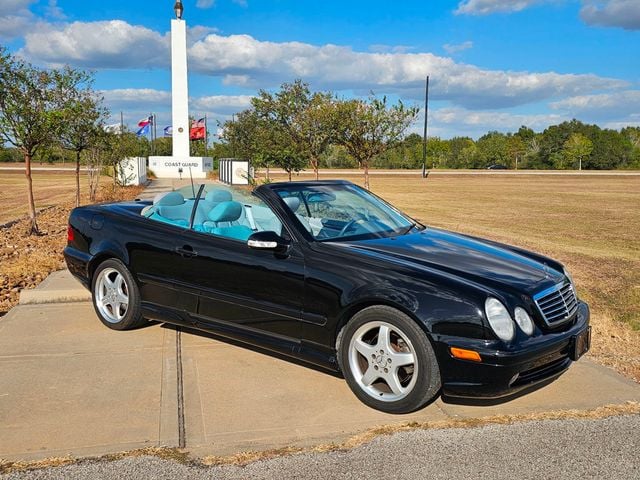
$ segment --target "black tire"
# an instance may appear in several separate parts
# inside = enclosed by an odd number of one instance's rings
[[[407,315],[389,306],[373,306],[364,309],[354,315],[341,331],[338,337],[338,361],[348,385],[356,396],[365,404],[375,409],[388,413],[398,414],[409,413],[419,409],[436,398],[440,391],[441,381],[438,363],[431,343],[424,331]],[[397,366],[408,361],[413,358],[413,364],[409,363],[394,367],[394,360]],[[395,384],[395,391],[390,385]]]
[[[104,325],[115,330],[127,330],[139,327],[147,323],[141,314],[140,296],[137,284],[128,269],[120,260],[112,258],[104,261],[98,266],[93,275],[91,288],[93,305],[97,315]],[[127,299],[126,307],[124,301],[125,297]]]

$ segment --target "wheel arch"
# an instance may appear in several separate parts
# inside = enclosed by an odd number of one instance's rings
[[[406,315],[415,322],[418,327],[422,329],[431,343],[433,344],[430,330],[427,325],[418,318],[415,311],[399,302],[392,301],[387,298],[370,298],[357,301],[349,305],[343,309],[340,315],[333,334],[333,344],[337,351],[339,348],[339,343],[343,329],[357,313],[367,308],[374,306],[384,306],[392,308]]]
[[[90,286],[93,281],[93,277],[97,268],[98,268],[100,264],[107,260],[112,259],[116,259],[124,263],[124,265],[128,267],[128,257],[118,253],[114,250],[110,249],[102,250],[94,256],[89,263],[87,270],[88,278]]]

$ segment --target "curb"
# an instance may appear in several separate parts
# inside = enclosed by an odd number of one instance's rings
[[[27,289],[20,291],[19,305],[62,303],[70,303],[91,301],[91,293],[81,285],[81,283],[74,278],[67,269],[53,272],[42,282],[34,289]]]

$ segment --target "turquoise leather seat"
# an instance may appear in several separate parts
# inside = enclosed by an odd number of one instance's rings
[[[193,203],[192,201],[186,203],[182,194],[174,191],[157,195],[154,199],[153,205],[149,208],[145,208],[144,215],[153,220],[182,227],[188,227]]]
[[[212,234],[244,241],[246,241],[253,232],[251,228],[244,225],[233,225],[232,222],[237,222],[243,212],[243,206],[239,202],[231,201],[226,201],[219,204],[210,211],[208,215],[209,221],[205,222],[203,225],[205,231]]]

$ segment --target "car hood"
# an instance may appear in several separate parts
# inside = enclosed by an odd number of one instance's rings
[[[509,290],[516,289],[529,295],[562,281],[565,275],[540,262],[523,254],[501,246],[463,235],[432,228],[428,228],[422,231],[399,236],[349,242],[345,245],[379,257],[394,258],[404,262],[410,262],[416,267],[425,267],[442,271],[491,287],[505,288]]]

